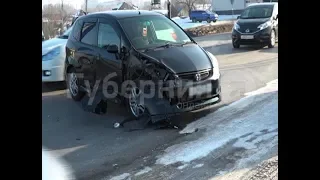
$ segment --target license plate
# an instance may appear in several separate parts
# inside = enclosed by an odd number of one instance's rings
[[[212,89],[212,85],[210,82],[209,84],[201,85],[200,85],[193,87],[189,88],[189,96],[201,95],[204,94],[211,93]]]
[[[241,39],[253,39],[255,37],[252,35],[241,35]]]

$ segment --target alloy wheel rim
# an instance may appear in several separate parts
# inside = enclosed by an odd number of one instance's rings
[[[137,89],[136,87],[134,88],[132,88],[130,94],[129,101],[130,109],[132,113],[135,117],[139,117],[145,112],[145,108],[144,104],[140,101],[141,93],[141,92],[138,87]]]
[[[75,96],[77,95],[78,91],[78,82],[77,77],[75,73],[71,73],[70,75],[69,82],[69,89],[72,95]]]

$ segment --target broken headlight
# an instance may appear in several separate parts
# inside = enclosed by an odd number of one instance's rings
[[[164,80],[165,76],[166,76],[167,72],[164,68],[159,65],[151,63],[147,63],[149,64],[146,64],[145,69],[146,73],[152,78],[150,79],[157,80]]]

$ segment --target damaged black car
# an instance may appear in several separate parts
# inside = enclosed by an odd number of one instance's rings
[[[125,104],[132,116],[136,118],[146,115],[154,122],[169,118],[180,113],[200,109],[217,103],[221,101],[220,75],[218,62],[214,55],[206,51],[187,35],[183,29],[170,19],[156,12],[135,10],[127,10],[123,11],[113,11],[93,13],[85,16],[79,17],[75,22],[73,30],[70,35],[66,47],[66,76],[67,84],[71,97],[78,102],[86,94],[93,98],[99,98],[111,102]]]

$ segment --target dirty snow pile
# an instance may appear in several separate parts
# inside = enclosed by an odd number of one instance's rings
[[[251,159],[238,163],[244,164],[251,160],[257,158],[267,152],[270,148],[277,146],[278,141],[277,137],[278,123],[278,97],[277,93],[278,89],[278,80],[275,80],[267,84],[267,86],[252,92],[246,94],[247,96],[238,101],[220,109],[217,111],[190,124],[179,133],[191,133],[195,131],[195,129],[206,129],[204,135],[197,140],[174,145],[166,149],[164,154],[159,157],[156,162],[158,164],[169,165],[177,162],[188,163],[194,160],[206,157],[210,153],[217,149],[222,147],[232,140],[237,140],[233,146],[236,147],[243,147],[252,153]],[[268,141],[268,143],[258,147],[257,144],[262,141]],[[247,141],[250,139],[255,139],[252,141]]]
[[[193,23],[191,19],[188,17],[184,18],[176,17],[172,17],[174,18],[170,18],[174,21],[181,27],[184,29],[192,28],[200,26],[209,24],[206,21],[198,22]],[[218,20],[217,22],[213,23],[214,22],[210,23],[211,24],[214,25],[219,24],[224,22],[222,21],[226,21],[235,20],[238,15],[219,15]]]

